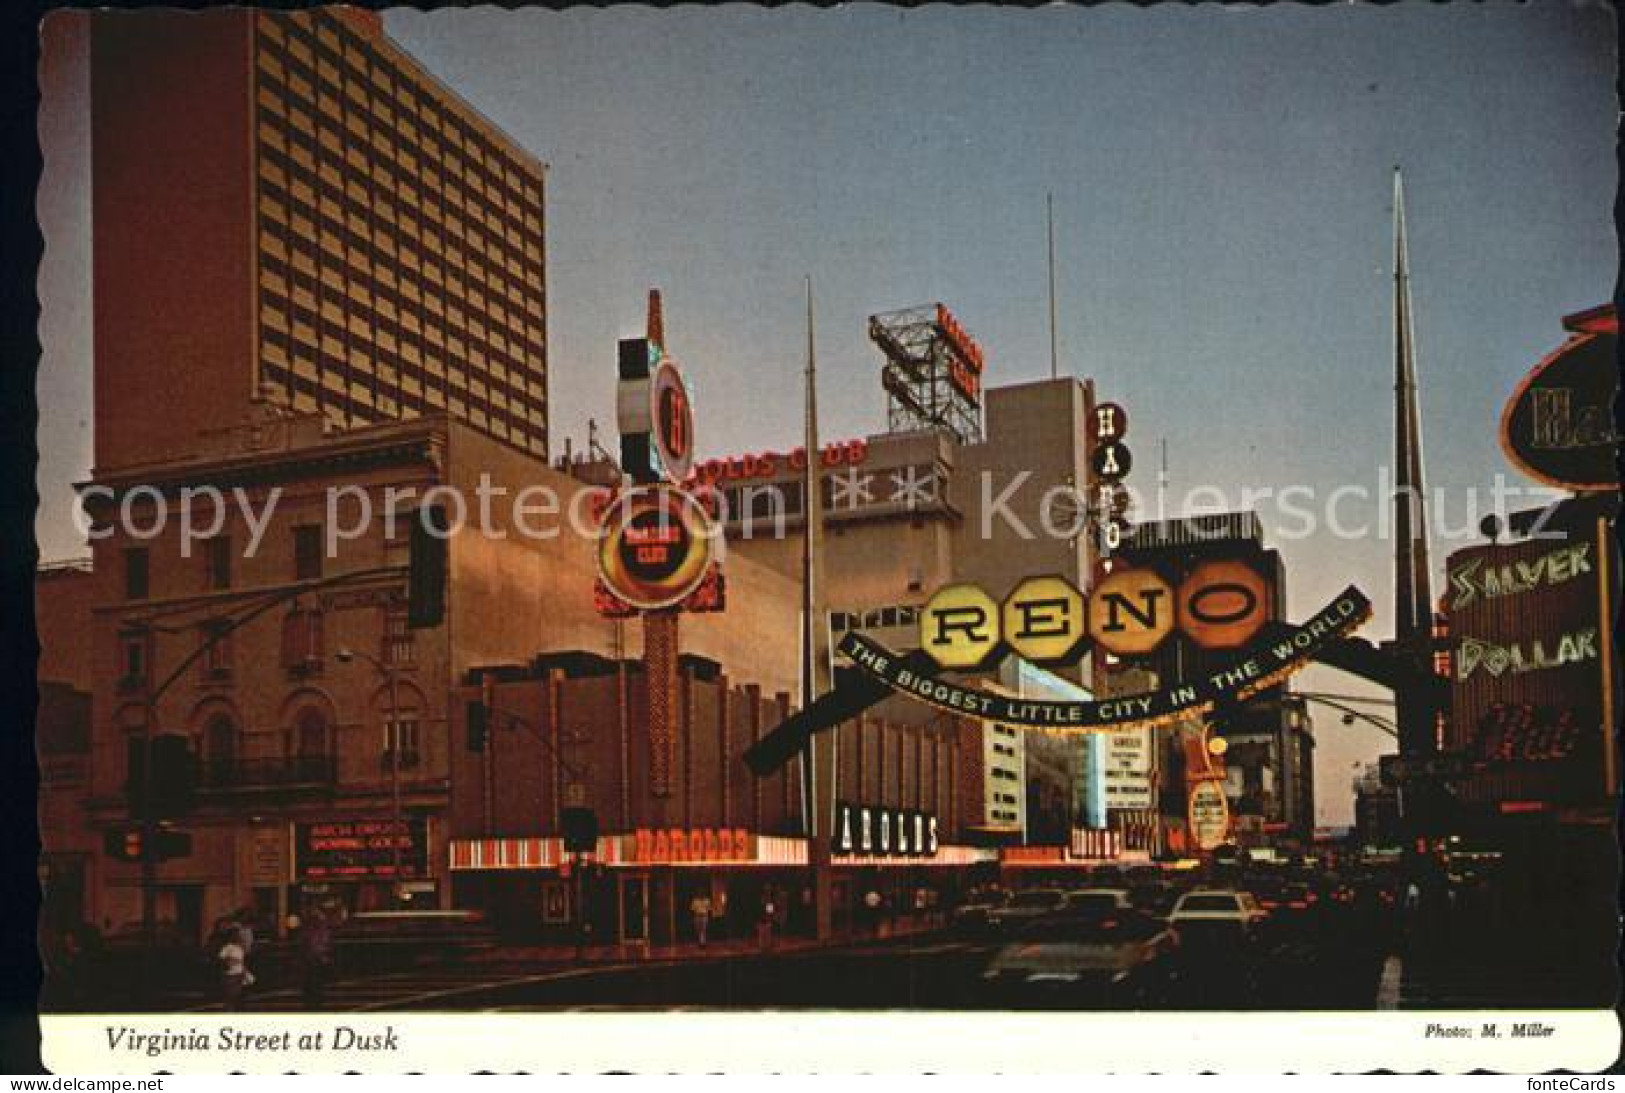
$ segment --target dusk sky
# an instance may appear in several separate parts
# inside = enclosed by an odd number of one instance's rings
[[[1560,318],[1611,298],[1617,259],[1611,212],[1615,183],[1614,17],[1602,4],[1445,4],[993,10],[848,8],[389,12],[387,32],[550,167],[547,211],[553,437],[583,444],[589,417],[612,430],[615,339],[639,332],[648,287],[665,291],[668,343],[695,385],[701,456],[794,445],[800,429],[804,274],[816,285],[823,432],[832,439],[884,428],[879,355],[863,334],[867,314],[941,299],[987,349],[989,385],[1045,377],[1048,373],[1044,195],[1055,195],[1061,367],[1128,409],[1135,488],[1154,495],[1158,439],[1167,437],[1174,499],[1200,484],[1236,500],[1242,489],[1367,485],[1373,500],[1342,507],[1346,523],[1375,520],[1378,472],[1392,451],[1391,185],[1394,164],[1404,167],[1428,483],[1446,494],[1433,554],[1437,593],[1446,553],[1467,540],[1466,491],[1503,476],[1527,488],[1496,445],[1499,411],[1521,375],[1564,339]],[[84,554],[69,518],[70,484],[90,472],[89,149],[82,62],[71,58],[45,70],[41,391],[40,554],[47,560]],[[1302,617],[1354,582],[1378,603],[1366,637],[1390,635],[1392,544],[1375,537],[1282,539],[1282,514],[1262,504],[1267,534],[1287,557],[1290,617]],[[1351,765],[1391,747],[1381,733],[1317,714],[1321,822],[1349,823]],[[1316,669],[1299,678],[1308,689],[1357,691],[1350,678]]]

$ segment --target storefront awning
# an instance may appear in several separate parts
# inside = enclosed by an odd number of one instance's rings
[[[600,836],[592,859],[609,867],[669,866],[676,867],[768,867],[805,866],[810,862],[805,838],[763,835],[732,829],[724,831],[643,832]],[[559,837],[523,837],[494,839],[453,839],[450,844],[450,870],[455,871],[553,870],[569,859]],[[832,860],[836,867],[881,867],[886,868],[964,866],[998,860],[995,849],[944,845],[933,855],[836,855]]]

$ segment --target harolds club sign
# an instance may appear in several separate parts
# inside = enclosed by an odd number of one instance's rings
[[[686,485],[690,488],[739,481],[775,478],[787,471],[802,472],[806,465],[806,449],[799,447],[787,453],[765,451],[704,461],[695,466]],[[826,469],[860,466],[868,459],[867,440],[854,439],[826,444],[821,450],[820,465]]]

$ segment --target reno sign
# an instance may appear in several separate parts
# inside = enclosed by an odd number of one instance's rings
[[[1216,560],[1199,564],[1176,587],[1150,568],[1116,569],[1084,593],[1062,577],[1049,575],[1026,578],[1001,603],[974,584],[953,584],[940,589],[920,611],[919,647],[940,669],[964,671],[976,669],[1011,652],[1038,666],[1071,663],[1090,645],[1122,658],[1152,653],[1176,630],[1205,650],[1239,649],[1255,636],[1271,616],[1269,586],[1258,572],[1240,560]]]

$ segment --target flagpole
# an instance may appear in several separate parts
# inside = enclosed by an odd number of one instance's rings
[[[1051,380],[1058,378],[1058,353],[1056,307],[1055,258],[1053,202],[1053,194],[1046,195],[1047,209],[1048,267],[1048,292],[1050,340]]]
[[[823,512],[821,453],[818,434],[813,290],[810,275],[805,278],[806,312],[805,423],[803,487],[805,522],[803,541],[803,620],[802,709],[809,708],[824,691],[823,680],[827,659],[823,612],[822,565]],[[807,838],[816,937],[827,938],[832,931],[832,896],[829,829],[833,821],[834,731],[810,736],[802,753],[803,829]]]

